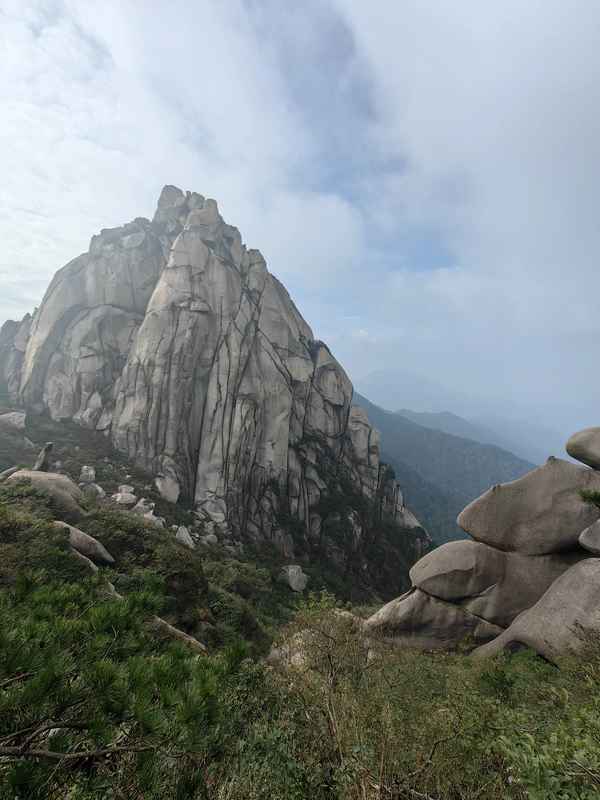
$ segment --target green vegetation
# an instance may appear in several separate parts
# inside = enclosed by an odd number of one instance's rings
[[[375,800],[382,798],[415,798],[422,800],[491,800],[496,798],[578,800],[597,797],[600,783],[600,646],[591,642],[589,655],[575,663],[566,661],[559,670],[527,652],[481,664],[461,654],[423,654],[391,651],[380,643],[362,641],[355,618],[339,612],[331,595],[310,596],[282,634],[282,641],[296,643],[295,667],[282,662],[272,667],[250,657],[248,645],[241,639],[201,657],[152,634],[143,622],[150,614],[164,613],[169,601],[153,572],[146,572],[122,601],[105,596],[102,576],[90,577],[69,554],[66,540],[43,523],[3,507],[0,519],[0,558],[13,546],[13,574],[0,591],[0,798],[88,799],[196,798],[200,800]],[[268,584],[265,574],[221,568],[222,591],[243,591],[251,606]]]
[[[208,800],[510,800],[590,800],[600,794],[600,642],[590,640],[588,652],[577,660],[565,659],[559,670],[528,651],[479,662],[463,654],[396,652],[381,642],[363,640],[360,620],[342,605],[351,592],[355,573],[342,561],[338,572],[312,564],[311,586],[332,588],[339,594],[315,593],[301,600],[277,580],[281,557],[266,548],[232,558],[222,547],[187,549],[170,532],[148,524],[141,517],[96,506],[77,524],[109,549],[116,562],[95,574],[71,553],[67,531],[51,524],[57,513],[49,496],[24,483],[0,485],[0,800],[106,800],[166,798]],[[352,530],[345,525],[351,507],[366,532],[362,550],[382,576],[390,566],[399,530],[378,519],[379,537],[369,538],[375,508],[348,497],[343,474],[338,473],[322,509],[339,529],[322,537],[341,553],[351,553]],[[155,614],[208,646],[208,655],[200,655],[148,624]],[[128,466],[106,461],[105,484],[112,469],[116,484]],[[92,458],[81,443],[70,474]],[[185,519],[186,510],[177,508],[168,522]],[[280,657],[264,659],[275,642]],[[114,585],[122,598],[107,593],[107,580]]]

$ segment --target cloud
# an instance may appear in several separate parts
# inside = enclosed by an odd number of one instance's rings
[[[84,0],[5,0],[0,11],[0,140],[0,223],[2,231],[0,318],[22,314],[38,301],[53,271],[85,249],[93,232],[151,213],[162,184],[173,183],[217,198],[225,219],[239,227],[247,244],[261,249],[321,338],[327,339],[352,375],[394,366],[431,376],[448,385],[524,406],[550,418],[594,419],[600,380],[593,368],[600,331],[598,312],[600,236],[596,210],[600,171],[599,56],[596,45],[600,9],[584,0],[483,4],[470,0],[412,0],[364,4],[354,0],[310,0],[294,7],[271,0],[230,0],[226,3],[155,0],[150,14],[145,1],[89,3]]]

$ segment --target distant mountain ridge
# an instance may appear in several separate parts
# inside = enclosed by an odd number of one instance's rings
[[[535,465],[494,444],[486,444],[427,426],[421,425],[397,412],[386,411],[359,394],[355,394],[354,402],[368,412],[370,419],[380,432],[382,439],[382,455],[394,469],[403,487],[407,501],[424,522],[438,543],[465,536],[455,524],[456,516],[465,506],[492,485],[513,480],[533,469]],[[447,420],[455,415],[439,415],[425,415],[430,423],[434,417],[442,416]]]
[[[547,426],[532,409],[505,406],[492,398],[473,395],[469,392],[456,391],[436,380],[395,367],[391,369],[375,371],[355,381],[356,387],[360,394],[382,408],[397,411],[418,424],[484,443],[493,444],[512,453],[525,460],[537,464],[543,464],[550,455],[564,457],[564,447],[565,435]]]
[[[468,439],[484,444],[493,445],[521,457],[516,451],[519,447],[519,443],[510,439],[499,432],[483,424],[468,420],[458,415],[448,411],[436,412],[419,412],[403,408],[396,412],[405,418],[419,425],[463,438]]]

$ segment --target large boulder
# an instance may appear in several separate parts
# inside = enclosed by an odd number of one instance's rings
[[[580,651],[588,643],[590,634],[600,634],[600,559],[590,558],[582,561],[572,567],[557,579],[537,603],[518,617],[509,628],[491,642],[478,648],[474,653],[477,657],[492,656],[503,650],[513,650],[529,647],[550,661],[556,662],[561,655]]]
[[[364,629],[365,635],[376,636],[395,646],[404,646],[422,649],[452,649],[464,642],[475,644],[486,642],[502,633],[502,628],[468,612],[457,605],[432,597],[419,589],[414,587],[409,592],[385,605],[365,622]]]
[[[295,592],[303,592],[307,585],[309,577],[303,572],[301,565],[288,565],[281,568],[280,579],[284,582]]]
[[[595,555],[600,555],[600,520],[582,531],[578,539],[579,545],[586,550],[586,551]]]
[[[83,516],[84,512],[81,505],[84,500],[83,494],[79,488],[69,477],[65,475],[34,470],[21,469],[9,476],[5,482],[11,484],[26,481],[36,488],[47,492],[54,502],[57,511],[62,513],[67,518],[76,521]]]
[[[80,483],[87,484],[93,484],[96,480],[96,474],[94,466],[85,465],[81,467],[79,479]]]
[[[558,576],[587,555],[583,551],[537,556],[505,552],[479,542],[465,540],[445,544],[423,557],[410,571],[412,584],[429,595],[459,605],[463,610],[504,628],[520,613],[535,603]]]
[[[23,412],[9,412],[0,414],[0,429],[4,428],[18,431],[22,431],[25,429],[26,421],[26,414]]]
[[[553,583],[562,574],[587,556],[582,550],[574,552],[533,556],[516,553],[505,553],[504,573],[499,581],[480,594],[463,599],[460,604],[462,608],[489,621],[504,627],[508,626],[519,614],[533,605]]]
[[[573,458],[595,469],[600,469],[600,427],[589,427],[574,434],[570,437],[566,445],[566,452]]]
[[[577,548],[580,532],[600,518],[600,510],[582,499],[580,494],[582,490],[600,491],[600,472],[580,467],[564,460],[551,457],[544,465],[533,470],[518,480],[495,486],[467,506],[458,517],[458,525],[476,540],[507,551],[516,551],[528,554],[544,554],[558,552]]]
[[[98,562],[109,565],[114,563],[114,558],[98,540],[86,533],[73,526],[61,521],[55,521],[54,526],[64,528],[69,531],[69,543],[76,551],[85,556],[94,562]]]
[[[455,600],[480,594],[499,582],[504,575],[505,565],[504,553],[479,542],[464,540],[444,544],[423,557],[413,566],[409,573],[412,584],[428,594],[435,596],[443,600]]]

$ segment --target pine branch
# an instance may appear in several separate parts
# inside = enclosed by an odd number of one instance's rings
[[[118,747],[87,751],[82,751],[71,753],[64,753],[39,749],[30,749],[24,751],[22,747],[10,747],[0,746],[0,758],[11,758],[15,759],[31,758],[62,762],[74,762],[80,760],[94,760],[106,758],[116,754],[132,752],[148,752],[156,749],[156,746],[148,746],[139,747]]]

